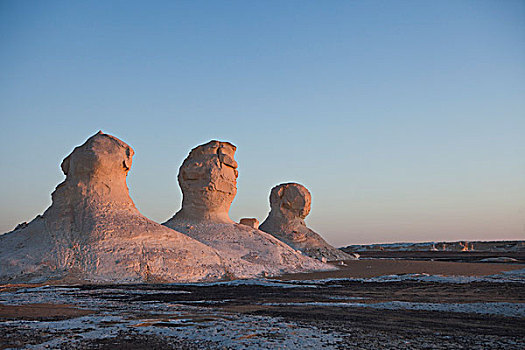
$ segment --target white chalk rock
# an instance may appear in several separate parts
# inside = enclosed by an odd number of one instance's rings
[[[325,269],[331,269],[331,267],[299,253],[274,237],[253,227],[234,223],[230,218],[228,212],[237,191],[236,182],[238,174],[236,161],[234,160],[235,146],[227,142],[211,141],[193,149],[183,163],[179,170],[178,181],[183,193],[182,209],[164,224],[218,250],[222,257],[226,257],[227,267],[232,276],[239,278],[274,275],[286,273]]]
[[[311,208],[311,193],[303,186],[296,183],[286,183],[276,186],[271,190],[270,199],[271,210],[265,221],[260,225],[260,229],[270,234],[294,248],[301,251],[306,255],[323,261],[344,260],[356,259],[355,257],[344,252],[330,245],[318,234],[306,226],[304,220],[309,213]]]
[[[151,221],[139,213],[129,195],[126,180],[134,152],[131,147],[115,137],[98,132],[64,159],[61,166],[66,178],[56,189],[52,195],[52,204],[46,211],[28,224],[20,226],[13,231],[0,236],[0,281],[43,281],[51,278],[100,282],[176,282],[220,279],[227,275],[220,256],[217,251],[183,234]]]

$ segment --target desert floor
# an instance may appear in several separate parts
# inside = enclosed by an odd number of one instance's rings
[[[101,349],[391,349],[525,349],[525,264],[472,263],[378,259],[349,261],[337,271],[283,276],[277,279],[247,280],[211,283],[152,285],[7,285],[0,288],[0,348]]]

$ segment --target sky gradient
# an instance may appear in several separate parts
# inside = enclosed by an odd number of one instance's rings
[[[162,223],[179,210],[182,196],[176,181],[177,170],[191,148],[213,139],[229,141],[238,147],[236,158],[239,164],[238,194],[229,213],[233,220],[251,216],[263,221],[268,213],[270,188],[282,182],[299,182],[309,189],[314,199],[307,224],[335,246],[364,243],[415,241],[525,239],[525,1],[239,1],[105,1],[82,2],[60,1],[1,1],[0,14],[0,232],[10,231],[16,224],[33,219],[51,204],[50,192],[65,178],[60,169],[60,160],[100,129],[127,142],[136,152],[128,180],[131,197],[143,215]]]

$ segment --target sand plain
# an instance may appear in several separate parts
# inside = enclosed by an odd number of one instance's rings
[[[0,287],[0,348],[129,349],[300,349],[309,348],[342,349],[525,349],[525,264],[471,263],[378,259],[345,262],[338,271],[287,275],[275,279],[243,280],[204,283],[168,284],[61,285],[59,281],[44,285],[5,285]]]

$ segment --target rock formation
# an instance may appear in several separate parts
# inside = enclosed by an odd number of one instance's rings
[[[248,226],[253,228],[258,229],[259,225],[259,221],[255,218],[242,218],[239,222],[240,224]]]
[[[193,149],[180,168],[178,176],[178,181],[183,193],[182,209],[176,215],[177,219],[198,222],[233,223],[229,217],[228,212],[237,192],[236,181],[238,175],[237,164],[234,158],[236,147],[227,142],[211,141],[206,144]]]
[[[235,223],[230,219],[228,212],[231,204],[236,194],[237,164],[234,158],[236,147],[227,142],[211,141],[193,149],[183,163],[179,170],[178,181],[183,193],[182,209],[169,220],[163,224],[186,234],[218,250],[222,257],[228,257],[228,268],[232,275],[239,277],[251,277],[261,275],[273,275],[286,272],[295,272],[318,269],[329,269],[330,267],[307,257],[266,233],[252,227]]]
[[[99,132],[90,138],[63,160],[61,167],[67,178],[56,189],[52,195],[52,204],[46,211],[28,224],[20,225],[14,230],[0,237],[0,281],[41,281],[52,278],[58,279],[121,282],[169,282],[219,279],[227,275],[222,263],[222,259],[215,250],[183,234],[151,221],[139,213],[129,195],[126,180],[134,152],[131,147],[115,137]]]
[[[260,225],[260,229],[270,234],[294,248],[301,251],[306,255],[323,261],[356,259],[355,257],[339,250],[330,245],[318,234],[306,226],[304,220],[310,211],[311,205],[311,193],[303,186],[296,183],[287,183],[276,186],[271,190],[270,199],[271,210],[265,221]]]

